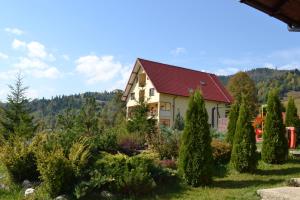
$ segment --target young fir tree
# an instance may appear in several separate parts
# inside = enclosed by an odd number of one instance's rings
[[[256,169],[257,163],[256,149],[256,145],[254,129],[252,125],[250,111],[246,101],[244,97],[243,99],[239,110],[239,113],[234,137],[231,158],[231,163],[236,170],[240,172],[252,172]]]
[[[294,99],[293,97],[289,97],[286,111],[285,125],[288,127],[290,126],[291,127],[296,127],[298,130],[299,124],[300,126],[299,120],[300,122],[297,112],[297,108],[295,104]]]
[[[178,114],[176,116],[174,124],[173,129],[181,131],[184,129],[184,120],[179,111]]]
[[[285,162],[288,156],[288,144],[287,140],[285,136],[285,128],[283,123],[282,114],[282,107],[279,99],[277,90],[271,90],[268,95],[267,106],[267,114],[266,116],[263,137],[262,151],[261,152],[262,160],[267,163],[276,163],[276,164]]]
[[[205,103],[203,98],[199,90],[197,90],[190,96],[186,118],[185,125],[180,148],[179,165],[180,171],[187,183],[195,187],[211,183],[212,179],[212,155],[210,129],[208,122],[208,115],[205,107]]]
[[[236,124],[238,119],[239,113],[239,105],[236,101],[231,107],[229,115],[229,121],[227,129],[227,133],[226,140],[228,143],[232,145],[233,143],[235,133],[236,129]]]
[[[28,139],[32,137],[34,133],[38,126],[34,124],[33,119],[27,106],[28,100],[25,95],[28,88],[23,86],[22,78],[20,74],[16,77],[16,81],[14,85],[9,85],[10,93],[7,98],[8,102],[4,109],[3,115],[1,118],[0,123],[2,126],[3,136],[7,139],[12,136],[17,135]]]

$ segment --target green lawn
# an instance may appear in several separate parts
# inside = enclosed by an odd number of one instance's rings
[[[212,199],[216,200],[220,199],[236,199],[243,200],[254,199],[259,199],[256,194],[256,190],[263,188],[268,188],[282,186],[286,185],[286,181],[293,177],[300,177],[300,159],[295,160],[291,160],[287,163],[283,165],[269,165],[259,161],[259,166],[257,172],[254,174],[239,174],[234,172],[230,172],[223,177],[218,177],[214,179],[214,183],[209,187],[201,188],[193,188],[178,184],[170,184],[164,188],[160,188],[156,196],[155,194],[154,199],[174,199],[172,200],[179,199],[195,200],[208,199]],[[220,172],[220,176],[223,174]]]
[[[257,172],[254,174],[240,174],[233,171],[228,172],[226,168],[220,168],[217,172],[219,177],[215,177],[213,184],[209,187],[201,188],[192,188],[180,183],[179,181],[173,181],[163,187],[159,187],[156,192],[145,199],[155,199],[159,200],[172,199],[172,200],[179,199],[195,200],[208,199],[220,200],[227,199],[245,199],[259,199],[256,194],[257,189],[282,186],[286,185],[286,181],[293,177],[300,177],[300,159],[294,159],[283,165],[269,165],[259,161],[259,166]],[[17,200],[21,200],[24,193],[19,187],[14,187],[13,191],[11,192],[0,191],[0,199]],[[0,174],[5,174],[5,170],[0,163]],[[0,180],[0,183],[4,181],[6,180]]]
[[[23,198],[24,192],[25,191],[21,191],[20,187],[14,185],[10,185],[9,184],[8,178],[7,178],[8,176],[6,172],[5,168],[0,161],[0,176],[4,176],[4,178],[0,179],[0,184],[2,184],[9,185],[9,188],[10,186],[10,191],[2,190],[0,188],[0,199],[7,200],[21,200]]]

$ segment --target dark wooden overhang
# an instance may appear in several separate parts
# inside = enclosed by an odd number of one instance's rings
[[[284,22],[288,25],[290,31],[300,31],[300,0],[240,0],[240,2],[244,3],[261,11]]]

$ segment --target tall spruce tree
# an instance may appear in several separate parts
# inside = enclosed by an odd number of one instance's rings
[[[297,108],[294,101],[294,98],[290,96],[288,100],[288,102],[286,112],[285,124],[287,127],[290,126],[298,128],[300,124],[299,121],[300,121],[297,113]]]
[[[240,107],[239,112],[233,143],[233,145],[231,157],[231,163],[236,170],[240,172],[252,172],[256,169],[257,163],[256,149],[256,145],[254,129],[252,125],[249,107],[247,106],[248,102],[246,102],[246,98],[245,100],[244,96]]]
[[[212,179],[212,158],[211,139],[208,121],[208,115],[205,107],[205,103],[203,98],[199,90],[197,90],[190,96],[186,118],[185,125],[180,148],[179,167],[181,173],[188,184],[195,187],[211,183]]]
[[[20,74],[16,76],[16,81],[14,85],[9,85],[10,93],[7,98],[7,104],[4,108],[3,116],[0,119],[0,123],[2,126],[3,135],[7,140],[11,136],[17,135],[28,139],[32,137],[34,133],[37,128],[33,121],[33,116],[31,116],[28,107],[28,100],[25,95],[28,88],[23,86],[23,80]]]
[[[278,90],[273,89],[269,92],[268,96],[267,105],[267,113],[266,117],[264,130],[263,135],[263,141],[261,155],[263,161],[267,163],[278,164],[282,163],[286,161],[288,156],[288,144],[287,140],[285,136],[285,127],[283,123],[282,114],[282,107],[278,95]]]
[[[229,115],[229,121],[227,129],[226,141],[230,144],[232,145],[233,143],[235,133],[236,129],[236,126],[239,114],[239,106],[238,102],[235,102],[231,107]]]

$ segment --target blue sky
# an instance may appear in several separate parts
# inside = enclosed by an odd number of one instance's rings
[[[213,0],[209,1],[189,0],[182,1],[168,0],[105,0],[76,0],[39,0],[17,1],[11,0],[1,2],[0,13],[0,100],[5,99],[8,91],[7,84],[13,82],[15,74],[21,71],[24,76],[25,84],[29,86],[28,96],[32,98],[50,97],[57,95],[78,93],[88,91],[98,91],[111,90],[117,88],[123,89],[135,61],[137,57],[158,61],[219,74],[231,74],[241,70],[245,70],[257,67],[265,67],[285,69],[300,68],[300,33],[289,33],[285,24],[258,11],[234,0],[228,1]]]

